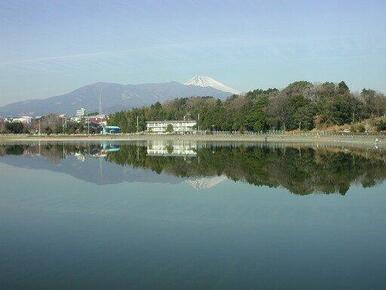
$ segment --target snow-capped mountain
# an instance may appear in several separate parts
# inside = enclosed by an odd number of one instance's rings
[[[185,82],[184,85],[202,87],[211,87],[224,92],[228,92],[234,94],[240,94],[241,92],[226,85],[210,77],[206,76],[194,76],[193,78]]]

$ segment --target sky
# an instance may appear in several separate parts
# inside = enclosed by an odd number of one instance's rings
[[[207,75],[239,90],[246,91],[251,89],[272,87],[281,88],[296,80],[307,80],[312,82],[337,81],[344,80],[354,92],[364,87],[386,92],[386,0],[380,0],[324,0],[320,0],[214,1],[209,0],[137,1],[111,0],[107,1],[53,0],[0,0],[0,105],[27,99],[48,97],[65,93],[94,82],[101,81],[131,84],[154,82],[177,81],[183,82],[195,75]]]

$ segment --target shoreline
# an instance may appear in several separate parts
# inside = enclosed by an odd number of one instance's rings
[[[195,135],[172,135],[128,134],[121,134],[117,135],[52,135],[48,136],[24,135],[0,135],[0,143],[31,142],[89,142],[112,141],[122,142],[139,141],[183,141],[206,142],[235,142],[277,143],[298,144],[311,145],[326,144],[339,146],[348,145],[358,147],[376,147],[386,149],[386,140],[383,135],[335,135],[295,134],[261,134],[257,135],[239,134],[231,134]]]

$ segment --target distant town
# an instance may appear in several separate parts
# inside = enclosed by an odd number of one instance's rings
[[[24,116],[9,118],[0,118],[0,132],[6,133],[17,134],[28,133],[38,135],[65,134],[100,134],[104,135],[121,133],[121,127],[113,125],[108,125],[109,116],[101,113],[88,113],[85,108],[81,108],[75,111],[74,116],[68,116],[64,114],[51,114],[44,116],[39,116],[35,117],[29,116]],[[146,121],[146,132],[159,134],[168,133],[178,133],[183,134],[196,132],[197,122],[194,120],[169,120],[165,121]]]
[[[23,133],[38,134],[38,135],[45,134],[49,135],[52,134],[75,134],[79,133],[98,134],[107,134],[120,133],[120,128],[116,126],[108,126],[107,121],[108,117],[104,114],[88,113],[85,108],[81,108],[75,111],[73,116],[68,116],[64,114],[49,114],[45,116],[38,116],[34,117],[30,116],[25,116],[9,118],[0,118],[0,132],[12,133],[17,134]]]

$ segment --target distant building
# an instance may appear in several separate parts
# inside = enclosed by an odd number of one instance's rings
[[[146,128],[147,132],[152,133],[162,134],[167,133],[178,133],[182,134],[187,133],[191,133],[195,132],[195,127],[196,129],[197,122],[193,120],[187,121],[183,120],[179,121],[172,120],[168,121],[148,121],[146,124]]]
[[[33,118],[29,116],[21,116],[23,117],[18,117],[9,119],[8,121],[13,122],[11,123],[19,122],[25,125],[27,125],[31,124]]]
[[[76,116],[77,118],[81,118],[85,116],[86,110],[85,108],[81,108],[77,110],[76,111]]]
[[[106,115],[102,114],[97,115],[89,116],[87,118],[89,122],[96,124],[98,124],[102,126],[106,126],[107,124],[107,119]]]

